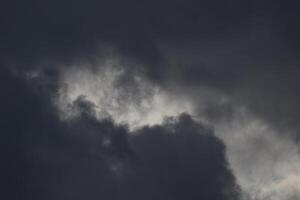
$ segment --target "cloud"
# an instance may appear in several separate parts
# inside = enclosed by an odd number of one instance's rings
[[[27,158],[41,149],[48,155],[54,154],[40,173],[51,171],[56,173],[71,163],[77,163],[77,157],[70,156],[74,151],[82,153],[86,148],[82,143],[93,144],[88,151],[100,151],[105,158],[100,163],[106,162],[107,157],[113,157],[114,168],[117,170],[124,165],[114,160],[120,160],[108,151],[116,151],[98,148],[96,144],[110,145],[110,140],[106,138],[94,139],[83,136],[73,142],[71,131],[80,136],[79,132],[89,132],[97,128],[90,125],[91,121],[97,125],[100,120],[107,127],[128,133],[122,124],[129,124],[130,132],[145,125],[157,125],[163,129],[165,116],[176,116],[183,112],[189,113],[195,121],[208,124],[215,130],[215,134],[224,142],[229,163],[238,181],[245,193],[259,194],[261,198],[291,198],[283,195],[294,192],[288,189],[287,183],[297,183],[298,167],[299,115],[299,52],[298,3],[275,1],[193,1],[114,1],[42,1],[38,2],[30,0],[25,2],[9,1],[0,6],[1,24],[1,37],[0,60],[2,121],[1,132],[8,133],[2,135],[4,158],[7,164],[3,166],[8,171],[5,175],[9,188],[33,187],[21,177],[27,173],[27,166],[32,166],[37,158]],[[102,191],[115,191],[109,175],[104,175],[110,168],[103,165],[102,171],[108,187]],[[98,184],[93,169],[82,165],[77,166],[82,168],[91,181]],[[64,162],[55,160],[60,151],[71,159]],[[89,159],[88,153],[81,157],[92,166],[97,166],[98,161]],[[69,171],[69,175],[60,179],[72,182],[73,172]],[[44,190],[44,185],[40,184],[41,194],[51,193]],[[23,194],[16,192],[16,199],[23,195],[27,195],[24,189]],[[36,177],[34,186],[43,181]],[[62,194],[65,188],[57,189],[57,194]],[[76,126],[74,120],[87,129]],[[56,182],[59,178],[57,174],[52,181]],[[101,62],[104,60],[114,60],[110,63]],[[97,120],[90,117],[91,113],[96,116]],[[60,121],[65,117],[73,120]],[[66,132],[66,123],[71,126]],[[295,191],[295,196],[299,189],[294,186]],[[15,165],[14,173],[10,170]],[[79,128],[73,130],[72,126]],[[249,176],[249,170],[253,175]]]
[[[80,114],[73,105],[77,101],[81,99],[86,99],[94,104],[95,114],[98,119],[112,118],[117,124],[126,124],[132,130],[142,126],[149,125],[161,124],[165,117],[176,116],[184,112],[192,114],[192,105],[185,101],[184,97],[180,97],[173,95],[150,81],[141,73],[136,70],[129,69],[133,65],[119,62],[117,56],[111,59],[106,57],[106,61],[95,64],[96,66],[75,67],[64,70],[59,81],[59,90],[56,99],[56,104],[61,114],[62,120],[70,120]]]
[[[299,166],[300,162],[299,158],[299,149],[296,143],[288,136],[293,134],[288,132],[284,137],[273,125],[258,117],[248,112],[244,109],[235,112],[231,120],[225,121],[220,121],[215,124],[215,134],[226,144],[228,160],[233,171],[236,176],[237,180],[245,194],[250,199],[289,199],[290,194],[299,195],[300,188],[295,184],[291,190],[287,189],[284,183],[297,178],[299,173]]]
[[[182,115],[163,126],[158,126],[150,127],[139,130],[137,136],[133,138],[133,147],[144,162],[148,170],[155,172],[154,177],[158,177],[158,182],[155,182],[155,185],[160,188],[165,188],[165,192],[170,195],[169,198],[174,199],[196,199],[200,198],[219,199],[225,198],[234,199],[238,198],[238,188],[233,177],[228,170],[224,154],[225,148],[221,141],[216,138],[209,129],[207,129],[200,124],[195,123],[189,115]],[[219,188],[217,193],[216,188]]]
[[[1,115],[1,120],[6,121],[6,125],[1,125],[1,152],[3,152],[1,173],[2,177],[1,183],[5,184],[6,192],[1,194],[2,198],[17,199],[97,199],[101,198],[108,199],[187,199],[208,198],[218,200],[237,199],[239,195],[239,189],[232,174],[225,157],[225,145],[215,137],[212,131],[194,120],[187,114],[169,119],[160,125],[143,127],[131,133],[125,126],[118,125],[110,119],[97,119],[94,114],[94,104],[85,99],[78,99],[76,105],[81,113],[70,121],[61,121],[49,98],[49,92],[43,92],[26,81],[15,77],[6,71],[2,71],[5,75],[6,79],[1,79],[1,83],[11,85],[2,90],[3,94],[7,95],[17,91],[15,98],[1,99],[1,107],[6,111],[7,115]]]

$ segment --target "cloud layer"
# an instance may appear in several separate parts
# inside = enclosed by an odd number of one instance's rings
[[[7,126],[1,126],[1,141],[4,141],[0,148],[5,155],[2,159],[3,163],[1,173],[5,177],[1,181],[5,186],[6,192],[1,194],[3,198],[16,199],[94,199],[118,199],[122,198],[131,199],[193,199],[206,198],[218,200],[233,199],[239,199],[239,189],[226,161],[224,144],[214,136],[212,131],[194,120],[187,114],[168,119],[160,125],[144,127],[132,132],[122,125],[117,125],[109,119],[100,120],[95,117],[92,104],[86,100],[80,100],[77,105],[80,114],[68,122],[62,122],[54,108],[49,103],[48,93],[43,94],[40,90],[35,91],[32,87],[25,87],[23,82],[10,76],[6,72],[6,80],[2,79],[0,83],[11,84],[10,88],[3,92],[8,95],[17,90],[14,100],[8,102],[4,99],[0,99],[3,110],[10,109],[6,118]]]
[[[299,198],[299,155],[298,151],[300,102],[299,42],[298,11],[299,3],[287,1],[232,0],[188,1],[91,1],[48,0],[38,1],[30,0],[25,2],[9,1],[0,2],[1,27],[0,42],[1,135],[3,158],[3,177],[9,199],[69,199],[94,198],[98,195],[105,199],[122,197],[143,198],[145,193],[153,193],[155,198],[163,198],[204,197],[212,195],[211,187],[215,189],[214,194],[210,199],[227,199],[238,183],[245,198],[258,200],[279,199],[287,200]],[[201,161],[204,166],[222,165],[216,173],[206,172],[212,176],[209,189],[202,181],[207,179],[205,169],[198,166]],[[174,171],[164,172],[169,163],[175,164]],[[122,138],[117,142],[111,147],[111,137]],[[144,142],[152,139],[158,142],[158,146]],[[163,157],[166,149],[170,157],[170,163]],[[135,186],[146,192],[133,193]],[[165,122],[167,116],[173,116],[173,122]],[[202,187],[197,191],[190,181]],[[192,185],[189,189],[182,184],[186,181]],[[181,132],[187,132],[187,138],[181,138]],[[208,158],[199,151],[209,153],[212,158]],[[184,180],[187,175],[198,180]],[[201,126],[200,130],[189,130],[195,126]],[[187,113],[184,118],[177,117],[183,112]],[[150,167],[143,166],[137,162],[148,163]],[[73,195],[70,190],[77,191],[82,194]],[[189,124],[181,120],[189,118]],[[90,182],[91,186],[87,188],[85,182]],[[173,184],[170,180],[183,183]],[[227,180],[221,184],[218,179]],[[208,140],[207,131],[212,135]],[[159,172],[168,177],[158,176]],[[186,126],[186,131],[182,131],[182,126]]]

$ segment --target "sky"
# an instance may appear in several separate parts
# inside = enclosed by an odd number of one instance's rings
[[[84,1],[74,0],[29,0],[25,1],[5,0],[0,2],[0,92],[1,190],[1,199],[20,200],[92,200],[96,199],[113,200],[192,200],[196,199],[223,200],[300,200],[300,153],[299,149],[300,131],[300,83],[299,52],[300,35],[298,5],[297,1],[221,0],[200,1],[192,0],[155,0],[151,1],[89,0]]]

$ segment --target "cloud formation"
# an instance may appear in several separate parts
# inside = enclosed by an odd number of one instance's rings
[[[299,84],[299,18],[297,2],[284,1],[233,0],[189,1],[93,1],[46,0],[40,1],[29,0],[25,2],[4,1],[0,7],[1,24],[0,41],[1,110],[1,126],[2,150],[5,163],[3,172],[8,194],[31,199],[38,198],[29,195],[57,195],[62,198],[70,188],[80,188],[79,179],[90,180],[93,186],[91,190],[96,191],[97,185],[108,185],[107,189],[102,190],[104,196],[115,192],[109,185],[116,183],[110,175],[110,162],[117,169],[131,165],[144,177],[146,169],[122,157],[137,153],[137,147],[142,152],[147,150],[131,142],[127,135],[134,135],[140,131],[135,141],[152,140],[147,132],[163,131],[162,135],[169,131],[168,127],[178,127],[182,122],[165,123],[164,118],[171,115],[175,118],[183,112],[192,117],[193,124],[208,124],[219,139],[213,137],[221,147],[224,142],[226,149],[202,149],[204,151],[221,153],[219,162],[227,166],[226,159],[246,199],[298,199],[300,190],[297,186],[299,175],[299,155],[298,151],[300,107]],[[119,145],[129,147],[122,150],[98,148],[97,144],[110,146],[110,140],[103,136],[97,139],[92,136],[96,132],[115,132],[126,138]],[[166,143],[165,138],[176,147],[170,147],[170,156],[180,149],[190,152],[191,160],[196,160],[185,143],[177,144],[177,140],[167,134],[161,138],[161,143]],[[59,180],[66,181],[62,187],[54,187],[54,191],[46,191],[52,187],[41,184],[44,175],[51,186]],[[117,183],[122,185],[128,181],[135,184],[143,180],[127,180],[132,172],[126,171],[126,181]],[[79,166],[64,177],[64,170],[74,164]],[[165,163],[158,165],[155,160],[152,167],[163,171]],[[169,192],[171,183],[166,182],[163,188]],[[153,186],[158,198],[162,198],[159,189]],[[99,180],[94,174],[99,163]],[[84,177],[74,176],[82,169]],[[149,155],[156,157],[154,146]],[[39,161],[40,157],[46,157],[46,161]],[[56,199],[56,197],[47,196],[42,198]],[[126,155],[116,155],[120,152],[124,151]],[[83,161],[77,162],[80,154]],[[200,139],[210,143],[206,137]],[[198,166],[198,162],[187,164]],[[162,155],[163,148],[157,147]],[[125,129],[126,123],[130,130]],[[215,189],[221,191],[221,186]],[[201,146],[196,150],[202,151]]]
[[[160,125],[143,127],[133,132],[109,119],[100,120],[95,117],[92,103],[82,99],[76,105],[81,113],[71,121],[62,122],[54,108],[49,103],[48,92],[43,94],[40,90],[35,91],[32,87],[25,87],[23,81],[13,78],[6,73],[6,80],[0,80],[4,84],[11,84],[10,88],[1,91],[7,95],[17,90],[19,91],[13,100],[8,102],[1,98],[1,107],[10,111],[6,117],[7,125],[1,127],[1,150],[6,156],[2,157],[3,164],[1,172],[4,178],[0,181],[5,185],[6,192],[1,194],[2,198],[17,199],[97,199],[101,198],[110,199],[187,199],[193,199],[206,198],[218,200],[239,199],[239,188],[226,160],[224,144],[215,136],[212,131],[194,120],[187,114],[168,119]]]
[[[76,110],[76,102],[84,99],[94,104],[95,115],[99,120],[107,118],[112,118],[116,123],[126,125],[132,130],[142,126],[160,124],[164,121],[164,118],[171,116],[176,116],[184,112],[192,114],[192,105],[182,97],[169,94],[161,88],[148,80],[143,75],[135,70],[131,70],[123,63],[118,62],[118,58],[106,58],[105,62],[97,63],[98,67],[87,67],[85,68],[75,67],[65,70],[62,74],[59,82],[59,91],[56,98],[56,103],[61,113],[62,119],[69,120],[81,113]],[[95,70],[88,70],[92,68]]]

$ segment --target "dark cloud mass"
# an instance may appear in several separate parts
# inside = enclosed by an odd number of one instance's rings
[[[176,118],[168,119],[164,124],[140,129],[135,133],[130,133],[127,127],[116,125],[110,119],[99,121],[93,115],[93,105],[82,98],[75,103],[81,112],[80,116],[67,123],[59,121],[47,97],[48,93],[43,93],[40,89],[34,90],[30,87],[26,87],[23,82],[10,76],[2,71],[5,76],[1,80],[1,86],[8,83],[10,87],[1,88],[4,96],[1,100],[1,108],[8,115],[1,117],[5,124],[1,126],[1,152],[5,154],[2,158],[1,181],[4,192],[0,197],[7,199],[122,199],[194,199],[204,198],[218,200],[233,199],[238,199],[239,189],[225,159],[225,148],[222,142],[214,136],[212,131],[193,121],[190,116],[186,114]],[[14,95],[15,98],[6,99],[10,95]]]
[[[293,194],[289,188],[299,182],[299,158],[300,118],[299,19],[299,3],[295,1],[223,0],[200,1],[196,0],[125,1],[35,0],[20,1],[14,0],[3,0],[0,4],[0,134],[2,159],[1,170],[1,187],[5,191],[0,195],[5,199],[56,199],[158,199],[263,200],[287,200],[300,198],[300,188],[296,186]],[[155,125],[148,123],[159,121],[165,115],[174,115]],[[124,72],[117,81],[114,76],[119,70]],[[143,124],[133,130],[130,123]],[[179,105],[186,101],[189,109]],[[125,118],[129,124],[118,123]]]

